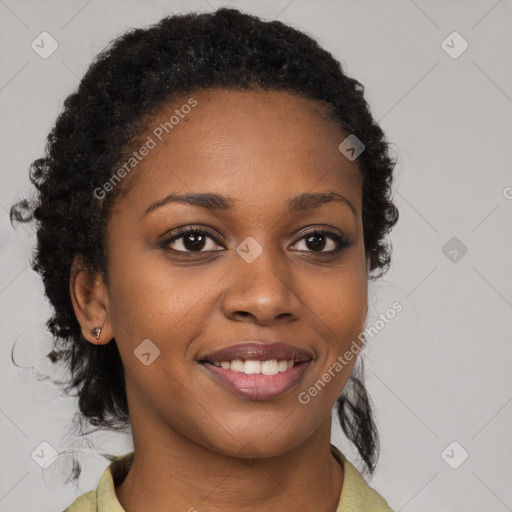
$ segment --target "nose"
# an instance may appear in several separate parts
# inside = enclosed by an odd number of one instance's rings
[[[296,283],[293,272],[294,264],[290,262],[278,261],[279,256],[273,258],[270,250],[264,250],[260,256],[250,264],[239,256],[229,276],[228,288],[224,294],[222,306],[226,317],[232,320],[250,322],[260,325],[270,325],[299,319],[303,305],[298,295]]]

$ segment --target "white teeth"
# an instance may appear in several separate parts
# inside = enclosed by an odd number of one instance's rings
[[[243,370],[245,374],[257,374],[261,373],[261,362],[259,361],[251,360],[247,360],[244,364],[244,370]]]
[[[265,375],[274,375],[278,374],[278,364],[277,360],[270,360],[262,362],[261,367],[261,373]]]
[[[293,359],[289,360],[279,360],[274,359],[265,361],[253,360],[242,361],[237,359],[232,361],[214,362],[213,364],[218,367],[222,367],[224,369],[230,369],[233,371],[240,373],[244,373],[248,375],[254,374],[273,375],[284,372],[293,367],[295,363]]]
[[[244,372],[244,363],[240,360],[232,360],[230,364],[230,369],[237,372]]]
[[[244,364],[244,373],[248,375],[253,375],[259,373],[261,373],[261,362],[259,361],[246,361]]]
[[[279,372],[283,372],[287,370],[288,368],[288,364],[286,360],[280,360],[278,364],[278,370]]]

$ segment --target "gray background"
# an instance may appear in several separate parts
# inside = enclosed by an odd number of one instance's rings
[[[2,145],[0,211],[0,511],[58,511],[69,505],[78,495],[95,487],[108,462],[99,453],[125,453],[131,449],[129,435],[105,433],[92,437],[95,447],[70,430],[76,405],[73,399],[60,397],[59,388],[10,363],[14,340],[16,360],[42,374],[52,369],[43,359],[49,341],[42,326],[49,314],[40,279],[27,265],[34,239],[30,229],[11,229],[7,212],[11,204],[29,191],[27,172],[30,162],[42,154],[44,142],[66,95],[72,92],[94,55],[110,40],[129,28],[150,24],[173,12],[212,10],[221,5],[233,5],[268,19],[278,19],[310,33],[342,62],[346,71],[366,85],[366,97],[398,156],[395,200],[402,215],[391,236],[394,249],[392,269],[381,281],[370,285],[369,326],[397,300],[405,308],[373,338],[366,352],[367,384],[375,404],[382,443],[379,467],[371,483],[397,511],[475,511],[498,512],[512,510],[511,464],[512,382],[512,270],[512,193],[511,152],[512,118],[511,0],[458,1],[326,1],[287,0],[227,2],[205,1],[28,1],[0,0],[1,67],[0,72],[1,141]],[[30,456],[45,441],[62,454],[75,450],[85,468],[77,486],[63,485],[70,460],[65,454],[44,471]],[[44,60],[30,46],[43,30],[58,42],[58,50]],[[342,437],[334,421],[334,440],[357,465],[357,457]],[[455,30],[470,46],[455,59],[445,51],[460,53],[463,41],[456,36],[446,39]],[[462,464],[464,449],[470,455]]]

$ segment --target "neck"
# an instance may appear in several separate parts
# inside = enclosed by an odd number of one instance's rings
[[[132,416],[132,426],[135,454],[133,466],[125,479],[115,491],[118,499],[125,511],[151,510],[155,512],[175,510],[223,512],[234,512],[280,510],[295,511],[314,510],[318,512],[335,512],[340,498],[344,471],[330,451],[330,439],[331,419],[329,414],[321,424],[317,431],[300,445],[282,455],[266,458],[248,459],[228,456],[209,449],[168,428],[164,429],[148,423],[147,418],[140,424]]]

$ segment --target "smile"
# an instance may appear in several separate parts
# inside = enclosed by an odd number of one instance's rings
[[[254,400],[266,400],[279,398],[297,385],[312,361],[293,362],[288,366],[291,362],[281,361],[283,371],[279,371],[279,362],[275,360],[265,361],[244,361],[236,360],[231,363],[227,362],[231,368],[224,368],[221,363],[200,362],[200,364],[208,373],[212,377],[224,387],[240,396]],[[232,364],[244,369],[231,369]],[[286,363],[286,369],[283,368]],[[266,371],[272,373],[264,373]]]
[[[282,373],[293,367],[294,363],[293,359],[287,360],[279,360],[274,359],[265,361],[251,360],[243,361],[239,359],[232,360],[234,361],[212,362],[215,366],[220,367],[226,370],[231,370],[238,373],[244,373],[248,375],[254,374],[273,375],[277,375],[278,373]]]
[[[246,342],[230,346],[212,353],[202,356],[198,362],[217,383],[240,396],[255,400],[266,400],[278,398],[289,391],[298,384],[315,356],[310,350],[279,342],[272,343]]]

